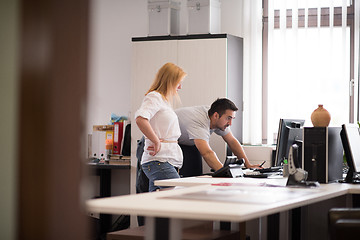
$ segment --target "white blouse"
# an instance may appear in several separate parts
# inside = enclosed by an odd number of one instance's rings
[[[151,156],[147,150],[148,146],[153,145],[149,139],[145,139],[145,143],[144,152],[142,157],[141,164],[152,161],[168,162],[176,167],[181,168],[183,161],[183,157],[181,149],[176,141],[177,141],[181,134],[178,118],[176,114],[169,103],[164,99],[160,93],[154,91],[147,94],[143,100],[141,107],[136,111],[135,115],[135,119],[140,116],[149,120],[150,124],[154,131],[157,136],[162,140],[160,150],[155,156]]]

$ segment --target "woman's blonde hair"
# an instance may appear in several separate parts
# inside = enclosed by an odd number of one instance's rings
[[[163,97],[166,101],[171,101],[173,96],[177,96],[177,91],[176,87],[180,82],[186,75],[186,73],[178,66],[172,63],[166,63],[161,67],[157,73],[155,78],[150,88],[145,95],[153,91],[159,92]]]

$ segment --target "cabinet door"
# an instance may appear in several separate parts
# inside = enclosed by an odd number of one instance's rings
[[[182,106],[209,105],[218,98],[227,97],[227,38],[222,38],[220,39],[207,39],[185,40],[178,40],[178,65],[182,67],[188,74],[182,85],[182,88],[179,92],[182,104]],[[210,145],[217,154],[220,161],[224,162],[226,154],[226,147],[224,140],[216,134],[212,134],[210,141]],[[210,172],[210,169],[204,161],[203,163],[203,169],[204,173]]]
[[[183,83],[182,89],[179,92],[183,106],[204,105],[209,105],[215,100],[220,97],[226,97],[227,62],[226,45],[226,41],[225,37],[220,39],[207,39],[185,40],[178,40],[178,65],[182,67],[188,74]]]
[[[157,72],[166,62],[172,62],[176,64],[177,60],[177,40],[169,40],[167,41],[155,41],[133,42],[132,65],[131,100],[132,108],[131,117],[132,121],[134,124],[131,131],[132,135],[132,146],[131,151],[135,153],[136,149],[136,140],[140,139],[142,135],[140,131],[136,125],[135,126],[134,115],[136,111],[140,106],[146,92],[149,88],[154,79]]]

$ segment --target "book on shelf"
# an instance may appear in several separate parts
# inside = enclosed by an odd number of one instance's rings
[[[117,154],[113,154],[111,155],[110,156],[110,160],[118,160],[122,158],[122,155]]]
[[[119,159],[126,160],[130,160],[131,158],[131,156],[125,156],[117,154],[111,154],[110,157],[110,159],[115,160],[121,160]]]
[[[123,124],[125,124],[121,121],[122,122],[115,122],[114,125],[114,130],[113,147],[113,154],[120,154],[121,152],[121,145],[123,137]]]
[[[110,159],[109,162],[110,165],[130,165],[130,159]]]

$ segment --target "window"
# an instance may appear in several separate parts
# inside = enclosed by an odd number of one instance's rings
[[[286,118],[305,119],[305,126],[312,126],[310,118],[312,112],[322,103],[332,116],[330,126],[340,126],[344,123],[355,121],[357,111],[355,107],[357,99],[354,89],[355,58],[354,35],[354,6],[352,1],[348,0],[295,1],[277,0],[264,0],[263,61],[263,143],[273,144],[278,128],[279,118]]]

